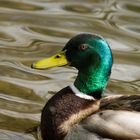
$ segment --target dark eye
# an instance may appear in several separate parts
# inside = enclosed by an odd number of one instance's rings
[[[87,49],[88,47],[88,45],[86,44],[82,44],[79,46],[79,50],[83,50],[83,51]]]

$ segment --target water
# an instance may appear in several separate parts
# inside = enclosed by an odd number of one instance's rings
[[[53,95],[52,91],[54,92],[59,90],[67,85],[71,84],[74,80],[77,72],[74,68],[66,67],[60,67],[42,71],[36,70],[30,68],[31,63],[40,59],[54,54],[63,48],[65,43],[73,36],[82,32],[89,32],[99,34],[105,37],[110,44],[113,51],[114,59],[114,65],[110,81],[106,90],[106,93],[113,94],[140,94],[140,46],[139,48],[140,40],[140,0],[134,0],[133,1],[127,0],[69,0],[70,1],[61,0],[0,0],[0,140],[36,140],[36,134],[28,133],[30,134],[23,133],[28,129],[38,125],[40,120],[40,113],[46,101]]]

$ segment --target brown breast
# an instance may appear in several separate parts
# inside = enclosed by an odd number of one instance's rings
[[[99,109],[99,101],[97,100],[87,100],[76,96],[68,86],[60,91],[49,100],[45,106],[42,112],[41,119],[41,126],[40,124],[43,140],[62,140],[72,126],[79,122],[91,114]]]

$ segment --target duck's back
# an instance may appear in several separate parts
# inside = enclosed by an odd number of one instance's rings
[[[101,100],[100,109],[97,113],[92,115],[85,119],[74,127],[67,135],[64,140],[103,140],[108,139],[125,140],[140,139],[140,96],[138,95],[133,95],[131,96],[120,96],[108,97]]]

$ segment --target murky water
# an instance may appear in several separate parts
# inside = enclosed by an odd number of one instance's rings
[[[113,70],[109,84],[105,93],[114,94],[140,94],[140,13],[140,0],[77,0],[57,0],[0,0],[0,140],[35,140],[36,138],[35,134],[29,134],[23,133],[28,129],[33,127],[39,124],[41,110],[47,100],[53,95],[51,91],[57,91],[73,82],[77,73],[77,72],[74,68],[66,67],[60,67],[42,71],[36,70],[30,68],[31,63],[42,58],[47,57],[62,49],[65,43],[73,36],[82,32],[89,32],[99,34],[105,37],[110,44],[114,55],[114,63]]]

